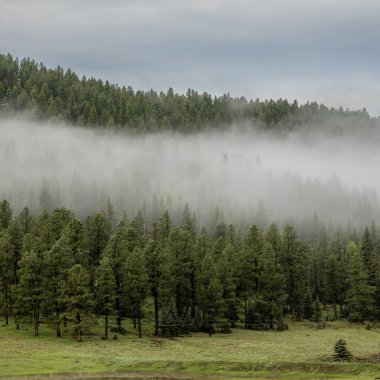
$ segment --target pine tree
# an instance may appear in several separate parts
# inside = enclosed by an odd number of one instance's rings
[[[169,303],[163,310],[160,324],[161,336],[172,337],[179,336],[181,333],[181,325],[182,325],[177,313],[175,302],[174,298],[171,298]]]
[[[246,236],[243,246],[239,254],[239,265],[237,270],[239,274],[238,279],[238,285],[237,292],[244,304],[245,325],[247,328],[247,323],[246,319],[249,301],[258,290],[259,286],[259,278],[261,270],[261,258],[263,254],[263,250],[264,246],[262,236],[256,225],[253,225]]]
[[[197,286],[197,299],[201,312],[202,310],[204,328],[208,331],[210,336],[211,336],[214,330],[213,325],[224,312],[223,291],[223,287],[217,276],[216,266],[212,255],[209,251],[204,258],[198,271]]]
[[[303,317],[310,320],[312,318],[313,314],[313,308],[312,297],[310,289],[308,288],[304,296],[303,301]]]
[[[0,202],[0,230],[8,228],[12,218],[12,213],[13,213],[7,200],[2,200],[4,201]]]
[[[171,298],[175,299],[177,313],[179,318],[184,318],[192,304],[192,297],[193,293],[192,284],[192,256],[193,240],[189,231],[178,229],[173,229],[168,238],[163,253],[163,262],[162,266],[163,276],[160,292],[166,300],[167,303]]]
[[[335,344],[334,349],[334,354],[333,356],[334,360],[339,361],[349,361],[352,359],[352,355],[350,351],[348,350],[345,339],[340,338]]]
[[[80,264],[76,264],[68,270],[67,280],[60,283],[60,295],[59,302],[64,307],[66,312],[73,322],[77,333],[78,341],[82,341],[82,333],[83,327],[86,323],[85,318],[91,314],[94,305],[93,298],[90,288],[90,278],[88,273]]]
[[[44,297],[43,276],[43,260],[36,252],[32,251],[30,252],[25,252],[19,264],[20,267],[19,274],[20,279],[18,285],[16,286],[17,300],[19,303],[18,310],[22,310],[22,315],[32,315],[34,323],[34,335],[39,336],[39,329],[40,317]]]
[[[100,262],[100,266],[99,266],[96,286],[97,292],[97,311],[105,316],[105,338],[108,339],[108,320],[114,309],[116,294],[116,284],[115,279],[110,262],[110,260],[106,255]]]
[[[14,257],[13,248],[9,234],[4,231],[0,231],[0,261],[1,265],[0,276],[0,309],[4,316],[6,325],[8,325],[11,306],[11,285],[13,284],[14,276],[13,268],[14,262]]]
[[[90,127],[93,127],[98,126],[99,123],[99,119],[97,111],[95,106],[92,106],[89,114],[88,117],[87,125]]]
[[[123,295],[124,292],[123,287],[123,266],[127,258],[131,253],[131,249],[133,250],[136,245],[136,238],[134,238],[134,229],[131,231],[125,227],[123,221],[117,228],[114,233],[108,241],[103,253],[103,257],[108,257],[114,275],[116,288],[115,309],[117,316],[117,325],[120,332],[122,328],[121,324],[122,320],[126,313],[125,305]]]
[[[379,262],[379,258],[375,256],[377,256],[373,239],[368,227],[366,227],[361,242],[360,247],[360,251],[364,265],[365,270],[368,276],[369,285],[373,286],[376,284],[376,280],[379,267],[378,266]]]
[[[159,292],[160,286],[162,279],[162,245],[158,241],[154,240],[149,242],[146,246],[144,251],[147,269],[148,281],[150,289],[150,293],[153,298],[154,306],[154,320],[155,324],[154,331],[154,335],[158,336],[159,332]]]
[[[61,338],[61,315],[65,309],[65,305],[60,302],[61,290],[61,283],[66,280],[68,271],[75,263],[74,256],[67,238],[60,238],[44,256],[43,277],[42,283],[45,290],[45,298],[43,306],[45,315],[49,316],[49,322],[55,326],[56,330],[56,336]]]
[[[138,333],[140,339],[142,336],[142,327],[141,323],[142,319],[142,307],[149,291],[148,284],[148,277],[146,271],[146,265],[144,253],[140,248],[135,248],[133,252],[127,257],[123,270],[123,283],[124,295],[127,306],[132,312],[132,316],[137,319]]]
[[[349,320],[363,323],[365,320],[373,317],[374,309],[373,311],[374,301],[373,296],[374,288],[368,284],[368,276],[365,270],[362,259],[359,253],[355,253],[351,259],[349,268],[348,277],[349,290],[348,291],[346,300],[349,313]]]
[[[331,255],[327,259],[324,276],[325,290],[328,302],[332,303],[333,307],[334,315],[334,320],[338,319],[337,305],[339,298],[341,290],[341,285],[343,281],[339,267],[338,262],[335,256]]]
[[[292,226],[286,225],[283,232],[282,239],[282,250],[280,258],[280,263],[283,268],[286,281],[287,302],[291,310],[292,320],[295,321],[297,316],[302,312],[302,300],[305,290],[305,281],[304,277],[305,269],[305,264],[303,255],[302,255],[300,243]]]

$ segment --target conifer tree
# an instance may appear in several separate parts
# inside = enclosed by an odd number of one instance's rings
[[[167,240],[163,254],[164,255],[164,259],[162,267],[163,275],[163,280],[161,284],[161,293],[168,302],[172,298],[174,298],[177,310],[177,314],[179,318],[184,318],[192,304],[192,295],[193,293],[191,277],[192,279],[192,253],[193,241],[191,233],[189,231],[178,229],[173,229]]]
[[[325,276],[325,290],[327,298],[327,301],[333,305],[334,319],[335,321],[338,317],[337,306],[341,290],[341,286],[343,279],[339,270],[338,262],[335,256],[330,255],[327,260],[326,264],[324,278]]]
[[[168,305],[163,309],[162,316],[160,324],[161,335],[168,337],[173,337],[181,335],[181,323],[178,317],[174,298],[171,298]]]
[[[339,361],[348,361],[352,359],[352,355],[350,351],[348,349],[345,340],[341,338],[335,343],[334,350],[334,354],[333,356],[334,360]]]
[[[348,275],[348,280],[349,288],[346,300],[349,313],[349,320],[362,323],[366,320],[373,317],[373,313],[374,301],[373,296],[374,288],[368,284],[368,277],[361,256],[356,252],[351,259]]]
[[[147,270],[148,280],[149,285],[150,289],[150,293],[153,298],[154,306],[154,323],[155,321],[154,334],[156,337],[159,333],[159,292],[160,286],[162,279],[162,246],[155,240],[148,242],[144,251]]]
[[[103,253],[103,257],[108,257],[114,275],[116,288],[115,309],[118,318],[116,318],[119,331],[121,331],[121,327],[122,319],[126,313],[123,295],[124,292],[123,287],[123,266],[127,258],[131,251],[137,244],[135,240],[131,240],[131,236],[134,236],[133,229],[128,234],[128,230],[123,222],[121,222],[107,243]]]
[[[123,270],[123,281],[124,295],[127,306],[132,312],[133,317],[137,320],[138,333],[140,339],[142,336],[142,306],[149,292],[148,283],[148,277],[146,271],[146,265],[144,253],[140,248],[136,247],[132,253],[126,259]]]
[[[61,237],[51,248],[49,251],[44,254],[43,273],[43,278],[42,283],[45,290],[44,311],[45,315],[47,315],[49,320],[56,328],[56,336],[61,338],[61,315],[65,309],[65,305],[60,302],[61,290],[61,284],[67,279],[68,270],[75,264],[76,264],[73,253],[67,238]]]
[[[11,307],[11,285],[13,284],[14,276],[13,268],[14,262],[14,257],[13,248],[9,234],[4,231],[0,231],[0,261],[1,265],[0,276],[0,308],[5,318],[5,323],[7,326],[9,322],[9,318]]]
[[[36,252],[32,251],[30,252],[25,252],[19,264],[20,268],[19,273],[19,282],[16,288],[16,299],[19,304],[17,308],[18,310],[22,310],[22,315],[32,315],[34,324],[34,335],[39,336],[39,327],[41,311],[44,298],[43,275],[43,260]]]
[[[97,311],[102,314],[105,318],[105,338],[108,339],[109,316],[111,315],[114,310],[115,301],[116,295],[116,284],[115,279],[110,262],[110,259],[105,255],[100,262],[100,266],[99,266],[96,286],[97,306]]]
[[[12,218],[12,213],[13,213],[7,200],[2,200],[4,201],[0,202],[0,230],[8,228]]]
[[[239,276],[237,292],[244,304],[245,325],[247,328],[247,323],[246,319],[247,315],[249,301],[258,290],[259,288],[259,279],[261,271],[261,258],[263,254],[263,250],[264,246],[262,236],[256,225],[253,225],[246,236],[243,246],[239,254],[239,265],[238,270]]]
[[[304,259],[301,250],[300,242],[297,238],[294,228],[288,224],[284,227],[282,238],[282,250],[280,259],[280,263],[284,271],[288,303],[291,310],[292,320],[296,320],[297,315],[301,314],[302,300],[305,290],[305,279],[304,281],[305,266]]]
[[[80,264],[76,264],[68,270],[67,280],[61,281],[60,286],[60,296],[59,301],[74,324],[78,339],[78,341],[82,341],[82,334],[83,326],[86,325],[86,317],[89,317],[93,309],[94,304],[93,300],[93,296],[90,290],[90,278],[88,273]]]

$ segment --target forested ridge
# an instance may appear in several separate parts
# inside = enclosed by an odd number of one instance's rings
[[[73,125],[92,127],[100,126],[141,132],[146,131],[152,132],[166,130],[180,131],[186,133],[209,129],[225,129],[234,124],[252,125],[263,129],[290,130],[301,128],[306,124],[322,126],[330,128],[348,128],[353,125],[357,128],[371,128],[379,126],[379,119],[370,117],[365,109],[354,111],[330,108],[316,102],[309,102],[300,105],[296,100],[290,102],[286,99],[250,100],[243,97],[232,97],[228,94],[215,96],[190,89],[184,94],[176,94],[171,87],[165,92],[135,90],[131,88],[84,76],[80,79],[77,74],[69,69],[65,70],[61,67],[50,69],[28,58],[20,60],[9,55],[0,54],[0,115],[26,114],[35,120],[48,120],[54,122],[63,122]]]
[[[246,231],[240,231],[222,221],[217,221],[209,231],[197,228],[196,216],[186,205],[181,224],[173,227],[170,215],[166,212],[149,226],[140,212],[130,220],[116,221],[112,207],[79,220],[72,211],[63,208],[33,216],[26,206],[19,215],[14,215],[8,201],[0,202],[0,309],[6,324],[14,323],[17,328],[24,323],[33,323],[37,336],[40,322],[45,322],[55,327],[57,336],[70,331],[79,337],[101,318],[105,326],[104,335],[108,336],[109,319],[116,320],[111,331],[121,333],[125,332],[125,320],[131,318],[141,337],[143,324],[152,325],[152,333],[167,336],[187,334],[191,331],[224,332],[235,326],[250,329],[287,329],[286,318],[319,322],[341,318],[360,323],[380,320],[380,231],[374,224],[360,232],[358,237],[347,231],[333,231],[319,221],[308,236],[299,237],[291,224],[279,227],[274,223],[263,228],[253,225]]]

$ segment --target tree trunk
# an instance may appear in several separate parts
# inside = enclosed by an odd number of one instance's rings
[[[105,317],[105,338],[108,339],[108,314],[106,314]]]
[[[133,317],[133,326],[136,331],[137,326],[136,321],[136,317]]]
[[[117,328],[120,333],[121,331],[121,325],[122,319],[120,315],[118,315],[116,319],[117,323]]]
[[[154,314],[155,324],[154,335],[157,336],[159,335],[159,316],[158,303],[158,299],[157,295],[155,295],[154,300]]]
[[[137,308],[137,316],[138,330],[139,338],[142,338],[142,331],[141,320],[141,316],[140,303],[138,303]]]
[[[244,299],[244,327],[247,328],[247,299]]]
[[[335,300],[334,301],[333,306],[334,316],[334,320],[337,320],[338,318],[337,310],[337,306]]]
[[[78,342],[81,342],[82,340],[81,322],[81,320],[80,313],[78,312],[76,317],[77,321],[78,337]]]
[[[34,335],[37,336],[39,335],[39,312],[37,312],[39,311],[35,312],[34,319]]]
[[[59,318],[59,312],[60,311],[56,310],[56,319],[57,317],[56,326],[56,337],[61,337],[60,321]]]
[[[296,318],[295,306],[293,304],[292,306],[292,322],[295,322]]]
[[[274,318],[273,311],[273,307],[271,307],[270,309],[269,322],[271,331],[272,330],[274,326],[273,325]]]

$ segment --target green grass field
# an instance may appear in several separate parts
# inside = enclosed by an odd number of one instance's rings
[[[317,329],[310,323],[289,323],[289,330],[280,332],[234,329],[232,334],[217,334],[210,338],[207,334],[197,333],[187,337],[171,339],[156,338],[152,336],[146,336],[142,339],[138,338],[129,324],[129,334],[123,336],[119,335],[117,340],[100,340],[100,327],[92,330],[99,333],[85,338],[83,342],[78,342],[67,333],[61,339],[54,337],[54,331],[45,325],[41,325],[41,335],[34,338],[32,328],[23,326],[18,332],[13,325],[0,327],[0,376],[6,377],[15,376],[54,374],[65,374],[71,378],[84,378],[82,374],[103,374],[101,378],[111,378],[104,375],[126,373],[137,378],[154,376],[182,376],[194,378],[216,377],[229,378],[275,378],[320,379],[338,378],[357,379],[380,379],[380,328],[367,329],[363,326],[351,325],[341,322],[330,322],[325,329]],[[356,359],[349,363],[334,362],[331,358],[334,344],[342,336]]]

